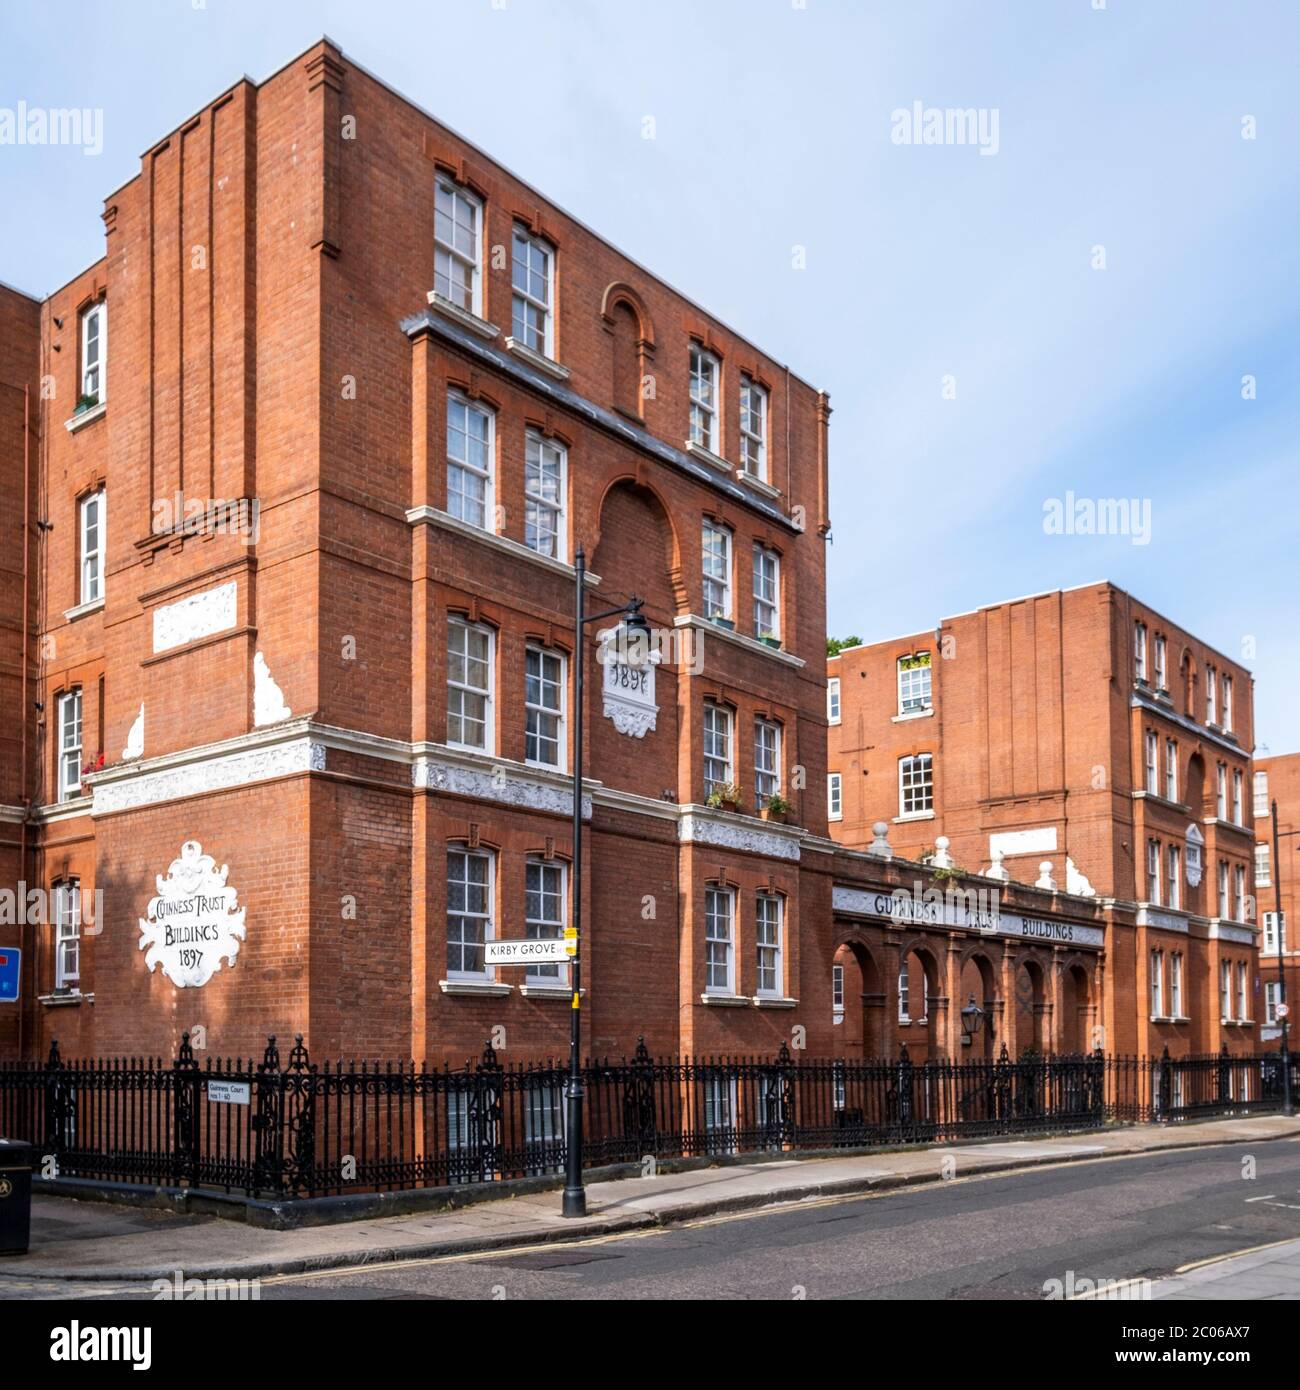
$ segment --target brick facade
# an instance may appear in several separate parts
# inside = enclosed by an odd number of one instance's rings
[[[1296,913],[1300,896],[1300,753],[1256,758],[1254,765],[1253,801],[1257,859],[1254,886],[1262,930],[1260,942],[1260,972],[1264,981],[1265,1001],[1261,1008],[1261,1040],[1267,1048],[1279,1047],[1282,1032],[1275,1006],[1283,1000],[1278,986],[1284,973],[1285,998],[1289,1011],[1288,1044],[1294,1051],[1296,1006],[1300,1001],[1300,955],[1295,934]],[[1279,936],[1274,931],[1279,902],[1284,930]],[[1277,832],[1275,845],[1273,803],[1277,805]]]
[[[1249,672],[1109,583],[1026,597],[943,620],[934,630],[848,648],[828,661],[828,677],[839,694],[839,719],[830,726],[828,772],[841,780],[841,816],[829,826],[838,843],[865,848],[882,820],[897,853],[928,860],[938,848],[960,867],[1029,884],[1052,881],[1069,894],[1113,904],[1107,942],[1106,1037],[1120,1050],[1195,1052],[1252,1048],[1262,1007],[1255,944],[1251,818],[1252,680]],[[1230,970],[1232,1009],[1226,1020],[1219,1007],[1223,967]],[[1158,881],[1148,882],[1148,854],[1159,864]],[[1218,900],[1222,874],[1227,873],[1227,908]],[[903,778],[921,783],[921,794],[904,792]],[[1181,1008],[1172,1007],[1175,969]],[[1200,881],[1188,861],[1199,853]],[[1148,747],[1155,750],[1153,774],[1147,769]]]
[[[0,1003],[0,1056],[41,1056],[56,1037],[65,1056],[174,1054],[184,1030],[219,1056],[259,1054],[267,1034],[304,1034],[313,1054],[463,1061],[491,1041],[508,1058],[559,1056],[567,1047],[571,1000],[562,974],[481,968],[476,942],[560,929],[581,894],[584,1040],[590,1051],[761,1054],[787,1043],[815,1055],[1084,1047],[1190,1044],[1186,1025],[1133,1025],[1147,944],[1161,928],[1117,884],[1132,837],[1187,810],[1132,799],[1130,746],[1142,718],[1173,719],[1156,694],[1131,711],[1124,681],[1068,716],[1087,737],[1054,746],[1065,690],[1119,666],[1129,599],[1094,593],[1077,642],[1061,642],[1070,596],[953,630],[971,664],[947,663],[933,727],[948,730],[938,765],[956,858],[978,872],[985,829],[1053,824],[1096,887],[1123,902],[1026,882],[993,885],[1000,914],[987,911],[988,879],[923,863],[917,825],[892,826],[894,848],[867,847],[877,808],[862,778],[896,758],[887,733],[922,747],[922,721],[832,731],[832,766],[854,774],[835,842],[828,835],[824,539],[829,529],[829,400],[323,41],[258,85],[243,79],[143,154],[140,173],[105,200],[105,256],[44,302],[0,288],[0,499],[10,542],[0,563],[0,866],[8,892],[77,887],[81,930],[0,918],[0,945],[24,949],[21,1003]],[[596,625],[577,643],[572,622],[577,547],[586,555],[588,611],[624,608],[634,594],[661,646],[651,707],[610,688]],[[571,881],[574,666],[583,661],[585,693],[584,879]],[[515,269],[547,252],[550,326],[532,342],[515,312]],[[538,470],[563,453],[556,553],[539,553]],[[977,748],[949,759],[999,668],[1013,678]],[[1043,640],[1029,726],[1015,649],[1028,619]],[[151,911],[173,913],[175,955],[159,963],[142,928]],[[869,690],[894,677],[863,648],[839,661]],[[228,929],[235,893],[246,934],[219,957],[207,932]],[[896,982],[905,960],[916,961],[911,1015],[901,1019]],[[559,719],[524,706],[549,671]],[[1207,820],[1207,856],[1250,850]],[[1249,748],[1249,677],[1241,671],[1239,744]],[[1095,761],[1115,770],[1099,795],[1083,790]],[[761,775],[771,775],[788,808],[762,807]],[[973,1000],[986,1024],[970,1035],[959,1014]]]

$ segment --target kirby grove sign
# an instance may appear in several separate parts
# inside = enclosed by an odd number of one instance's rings
[[[149,901],[146,917],[139,919],[139,949],[146,950],[145,960],[151,974],[157,966],[178,987],[202,987],[225,963],[234,967],[241,942],[246,938],[245,909],[236,907],[237,891],[227,886],[228,865],[218,870],[212,857],[204,854],[197,840],[183,843],[179,858],[172,861],[167,876],[156,876],[157,895]]]

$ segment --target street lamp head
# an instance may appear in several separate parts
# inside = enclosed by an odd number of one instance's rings
[[[651,630],[651,625],[642,612],[643,600],[633,597],[627,605],[624,611],[624,625],[629,633],[648,635]]]
[[[983,1016],[983,1010],[978,1007],[972,993],[968,1004],[960,1012],[964,1031],[972,1037],[978,1032]]]

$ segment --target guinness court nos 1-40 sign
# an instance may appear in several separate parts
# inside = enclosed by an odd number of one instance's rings
[[[177,987],[203,986],[222,966],[222,960],[234,967],[241,942],[246,938],[245,909],[236,907],[237,891],[227,885],[228,865],[217,869],[212,856],[204,854],[197,840],[183,843],[179,858],[173,860],[166,876],[156,876],[157,895],[149,901],[146,917],[139,919],[140,935],[139,948],[147,951],[145,959],[151,974],[157,965]]]

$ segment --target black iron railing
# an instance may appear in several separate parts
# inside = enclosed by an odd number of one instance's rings
[[[299,1036],[284,1062],[272,1037],[260,1062],[195,1058],[187,1035],[176,1058],[63,1061],[55,1043],[46,1064],[0,1064],[0,1135],[29,1140],[42,1154],[42,1175],[293,1197],[451,1186],[562,1174],[565,1157],[563,1093],[567,1064],[502,1063],[491,1047],[461,1069],[402,1063],[313,1063]],[[904,1047],[897,1060],[796,1060],[784,1047],[775,1058],[652,1058],[641,1042],[630,1059],[587,1061],[584,1076],[587,1163],[597,1166],[754,1153],[853,1149],[1094,1128],[1111,1123],[1253,1113],[1281,1107],[1282,1086],[1279,1056],[1117,1057],[1103,1055],[1000,1057],[993,1060],[913,1063]]]

